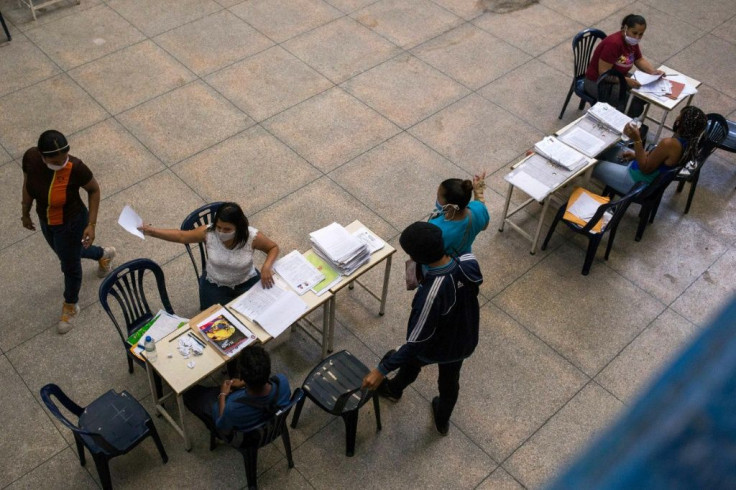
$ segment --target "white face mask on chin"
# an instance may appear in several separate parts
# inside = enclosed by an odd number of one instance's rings
[[[51,164],[47,162],[44,160],[45,165],[51,170],[54,171],[58,171],[62,169],[67,165],[69,161],[69,157],[67,155],[65,162],[61,165],[57,165]]]
[[[624,32],[624,36],[625,42],[629,45],[633,46],[638,45],[640,40],[636,38],[632,37],[626,35],[626,32]]]

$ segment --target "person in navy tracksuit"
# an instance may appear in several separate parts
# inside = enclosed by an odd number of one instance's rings
[[[407,330],[406,343],[396,351],[389,351],[374,370],[364,377],[363,389],[376,389],[379,394],[395,402],[402,396],[404,389],[414,381],[423,367],[430,364],[438,364],[439,372],[438,382],[439,396],[431,400],[436,429],[445,436],[449,429],[449,420],[458,397],[460,371],[464,360],[472,354],[478,342],[479,314],[478,291],[483,278],[477,261],[472,253],[453,258],[445,254],[441,230],[434,225],[424,222],[416,222],[405,229],[400,236],[400,244],[413,260],[422,265],[424,276],[414,296]],[[398,369],[398,373],[391,379],[386,378],[387,374]]]

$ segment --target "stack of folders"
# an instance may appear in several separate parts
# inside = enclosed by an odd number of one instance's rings
[[[535,144],[535,151],[549,160],[571,171],[575,171],[587,163],[587,158],[583,154],[560,141],[553,136],[547,136]]]
[[[616,131],[619,133],[623,133],[624,128],[632,119],[607,103],[598,102],[589,109],[587,114],[591,116],[598,121]]]
[[[347,276],[351,274],[357,269],[370,260],[370,254],[367,245],[362,242],[356,237],[352,235],[342,226],[336,223],[333,223],[325,227],[310,234],[310,239],[316,253],[325,260],[343,275]]]

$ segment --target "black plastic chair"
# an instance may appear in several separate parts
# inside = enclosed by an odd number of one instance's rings
[[[89,450],[93,458],[103,489],[112,489],[109,467],[109,460],[117,456],[126,454],[147,437],[152,437],[165,465],[169,459],[151,417],[139,402],[125,390],[121,393],[110,390],[85,407],[81,407],[67,397],[56,384],[48,384],[40,389],[41,397],[49,411],[64,425],[73,432],[81,466],[86,464],[84,446]],[[53,395],[63,407],[79,419],[75,425],[63,414],[51,398]]]
[[[728,130],[726,137],[716,148],[722,149],[729,152],[736,153],[736,122],[727,120],[727,124]]]
[[[11,35],[4,19],[1,12],[0,13],[0,23],[6,35],[8,41],[9,43],[12,39]]]
[[[638,183],[624,196],[618,200],[600,205],[591,219],[583,226],[564,219],[568,203],[563,204],[558,211],[543,243],[541,249],[546,250],[549,241],[559,221],[562,220],[571,230],[584,235],[588,238],[588,246],[584,263],[581,274],[588,275],[599,245],[605,233],[610,231],[604,259],[608,260],[615,237],[618,225],[630,204],[646,187],[646,183]],[[610,219],[601,228],[598,233],[592,230],[606,214]]]
[[[606,35],[603,31],[592,28],[588,28],[576,34],[572,41],[572,47],[574,59],[574,72],[572,82],[558,119],[562,119],[564,113],[573,93],[574,93],[581,99],[578,108],[581,111],[584,107],[586,102],[592,105],[597,101],[585,92],[583,88],[585,74],[595,46],[598,40],[604,39]]]
[[[286,420],[293,406],[302,401],[304,394],[301,388],[296,388],[293,393],[289,402],[286,406],[282,407],[269,419],[251,428],[244,430],[235,430],[229,444],[237,449],[242,455],[247,479],[248,489],[253,490],[257,489],[257,455],[259,449],[273,442],[276,438],[281,437],[285,450],[289,469],[294,467],[290,438]],[[211,431],[210,438],[210,450],[215,449],[217,435]]]
[[[180,227],[181,230],[192,230],[204,225],[209,225],[213,222],[215,213],[224,202],[213,202],[200,207],[192,212],[185,218]],[[206,248],[204,243],[199,243],[198,246],[200,256],[199,267],[194,255],[191,244],[185,244],[186,249],[192,262],[197,280],[199,280],[201,276],[206,270],[206,260],[207,262]]]
[[[306,378],[302,386],[306,397],[297,404],[291,426],[295,429],[306,398],[310,399],[322,409],[331,414],[342,417],[346,430],[346,456],[352,457],[354,452],[359,409],[372,398],[375,412],[377,431],[381,431],[380,409],[379,398],[374,391],[361,391],[362,378],[370,371],[365,365],[348,351],[343,350],[326,358],[312,370]]]
[[[697,185],[702,167],[708,158],[713,152],[726,138],[728,134],[728,123],[724,117],[719,114],[711,113],[706,116],[708,120],[705,132],[702,137],[694,159],[691,164],[687,165],[676,174],[675,181],[679,182],[677,188],[677,192],[681,192],[686,182],[690,182],[690,188],[684,214],[688,214]]]
[[[598,102],[605,102],[612,106],[621,112],[625,111],[626,105],[628,98],[628,85],[626,81],[626,77],[620,72],[613,68],[600,75],[597,81]],[[614,100],[613,95],[613,88],[618,84],[618,98]],[[617,82],[611,82],[610,78],[615,78]]]
[[[148,302],[143,285],[143,280],[145,272],[151,272],[155,278],[160,299],[164,309],[169,313],[174,314],[166,288],[164,275],[160,266],[150,259],[140,258],[125,263],[116,268],[101,282],[99,289],[99,299],[102,306],[117,329],[126,353],[130,373],[133,373],[133,361],[145,368],[145,363],[130,352],[131,344],[126,340],[135,332],[153,318],[154,314]],[[109,303],[109,297],[115,298],[122,312],[124,318],[125,330],[111,310]],[[155,387],[160,398],[162,394],[161,378],[154,373]]]

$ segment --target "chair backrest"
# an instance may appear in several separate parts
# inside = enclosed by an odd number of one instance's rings
[[[724,116],[716,113],[709,113],[707,116],[707,125],[703,137],[704,141],[702,147],[698,153],[698,159],[702,158],[704,160],[725,140],[729,133],[728,123]]]
[[[604,39],[606,35],[603,31],[593,28],[587,28],[575,35],[572,41],[572,47],[574,59],[574,74],[575,80],[584,76],[591,58],[595,45],[598,40]]]
[[[605,102],[622,112],[625,110],[625,106],[628,98],[628,87],[625,76],[614,68],[612,68],[600,75],[597,81],[597,89],[598,95],[597,100],[601,102]],[[618,83],[618,100],[612,100],[613,87],[617,84],[609,81],[612,77],[617,79]]]
[[[81,429],[78,425],[68,420],[51,398],[53,396],[60,402],[62,406],[78,417],[82,414],[85,409],[79,406],[66,395],[57,384],[47,384],[40,389],[41,397],[48,410],[65,426],[74,432],[77,437],[83,441],[91,451],[96,452],[101,449],[109,454],[119,452],[99,434]]]
[[[162,305],[167,312],[174,314],[165,285],[164,274],[160,266],[151,259],[140,258],[124,263],[111,272],[99,286],[99,299],[102,306],[116,327],[127,349],[126,339],[140,326],[153,317],[153,313],[149,305],[143,285],[144,274],[149,271],[153,273]],[[111,310],[109,303],[109,297],[113,297],[117,302],[123,314],[125,322],[125,331]]]
[[[674,181],[679,172],[683,167],[681,164],[667,171],[659,173],[655,179],[639,194],[633,199],[633,202],[640,204],[654,200],[659,200],[668,186]]]
[[[302,388],[296,388],[293,393],[289,402],[286,406],[282,407],[273,415],[267,420],[254,427],[244,430],[235,430],[229,444],[239,449],[249,448],[259,448],[269,444],[283,433],[286,422],[286,420],[292,408],[296,404],[303,398],[304,394]]]
[[[215,213],[223,203],[218,201],[204,205],[190,213],[184,220],[179,228],[182,230],[191,230],[204,225],[209,225],[213,223]],[[207,259],[206,248],[204,243],[197,244],[199,250],[201,269],[198,265],[193,252],[191,244],[184,244],[191,260],[198,280],[206,270],[206,263]]]
[[[614,228],[624,215],[629,205],[635,199],[646,189],[647,185],[645,182],[639,182],[626,194],[619,199],[605,204],[600,205],[593,216],[580,231],[584,233],[589,233],[592,228],[603,218],[606,213],[610,214],[610,219],[601,229],[600,233],[603,234],[608,230]]]

